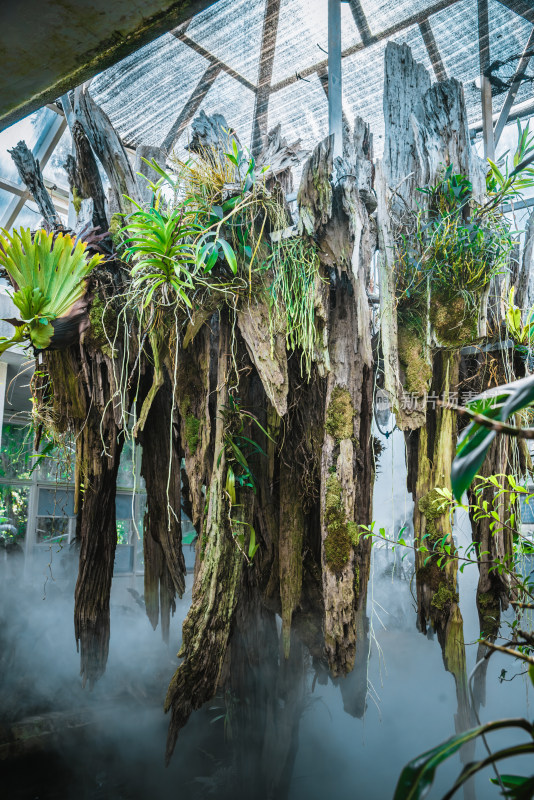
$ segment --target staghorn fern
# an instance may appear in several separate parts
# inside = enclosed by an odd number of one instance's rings
[[[0,336],[0,354],[13,345],[28,340],[37,349],[45,349],[50,345],[54,330],[52,321],[65,315],[73,305],[85,293],[85,278],[104,258],[100,255],[95,255],[88,260],[85,243],[63,233],[55,234],[40,230],[32,237],[31,230],[22,228],[10,234],[3,229],[0,238],[0,264],[7,272],[15,289],[12,299],[20,312],[20,320],[7,320],[17,328],[14,337],[9,339]]]

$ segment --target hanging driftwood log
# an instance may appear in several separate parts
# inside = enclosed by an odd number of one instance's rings
[[[75,90],[74,111],[74,120],[79,122],[93,150],[98,157],[109,179],[114,201],[113,212],[121,211],[128,208],[128,202],[124,200],[125,195],[139,202],[137,182],[125,149],[120,139],[104,111],[93,100],[87,87],[81,86]]]
[[[415,61],[407,44],[400,46],[390,42],[386,48],[384,94],[385,144],[383,160],[377,164],[378,219],[381,265],[380,276],[381,342],[384,359],[384,385],[389,394],[400,427],[407,430],[419,428],[425,422],[424,393],[429,390],[432,369],[430,346],[433,340],[426,331],[428,320],[418,339],[398,320],[395,279],[396,238],[405,221],[423,201],[416,189],[434,184],[441,171],[449,164],[472,181],[474,198],[482,199],[485,174],[481,161],[470,146],[462,84],[452,79],[431,86],[429,75],[423,66]],[[487,294],[480,299],[481,310],[478,321],[478,335],[484,335]],[[413,397],[408,405],[402,401],[406,392]]]
[[[61,224],[60,219],[56,211],[51,198],[45,187],[39,163],[28,148],[24,141],[19,141],[14,149],[8,150],[14,162],[22,182],[31,194],[38,207],[49,230],[53,229]]]
[[[230,369],[229,349],[230,345],[228,320],[221,319],[218,343],[217,408],[214,447],[214,460],[207,500],[208,507],[201,536],[200,564],[193,589],[192,604],[183,626],[183,639],[180,653],[184,658],[170,683],[164,709],[171,712],[167,749],[167,760],[171,756],[180,730],[184,726],[192,712],[215,694],[225,655],[237,600],[243,562],[243,556],[232,536],[229,501],[225,488],[227,470],[224,452],[224,411],[228,403],[228,381]]]
[[[186,345],[184,341],[177,355],[178,369],[176,387],[176,398],[180,416],[182,446],[184,454],[188,484],[188,490],[191,507],[192,520],[197,532],[202,530],[205,503],[204,488],[209,482],[211,467],[208,456],[212,427],[209,406],[210,382],[210,329],[207,324],[203,324],[193,340]]]
[[[172,408],[172,390],[170,379],[166,375],[165,382],[153,400],[147,420],[147,431],[141,435],[142,453],[141,474],[145,481],[147,505],[143,526],[145,601],[147,614],[154,629],[161,618],[163,640],[168,641],[170,613],[175,611],[175,595],[181,597],[185,588],[185,565],[181,543],[180,443],[177,434],[177,421],[171,420]]]
[[[330,370],[327,376],[324,418],[324,440],[321,459],[321,526],[325,645],[330,667],[334,675],[350,672],[354,664],[356,649],[356,613],[359,606],[364,607],[370,560],[370,542],[358,537],[358,524],[370,523],[372,486],[374,471],[371,451],[372,365],[370,334],[370,316],[366,292],[369,281],[370,265],[376,242],[370,231],[368,211],[359,195],[356,174],[359,160],[369,160],[371,152],[363,153],[362,123],[358,120],[356,124],[357,135],[348,152],[351,156],[337,162],[333,191],[331,180],[331,140],[327,139],[317,147],[304,168],[299,194],[302,225],[319,237],[321,262],[330,269],[335,290],[331,292],[326,322],[329,332],[328,346]]]
[[[256,369],[262,381],[267,396],[280,417],[284,416],[287,410],[288,378],[285,331],[277,331],[271,342],[268,301],[262,297],[244,307],[238,314],[238,326],[247,347],[250,358]]]
[[[92,224],[103,232],[108,231],[108,225],[105,196],[97,164],[88,139],[82,126],[79,121],[74,121],[70,130],[75,151],[75,156],[68,154],[64,167],[68,176],[70,188],[73,194],[73,201],[77,215],[79,215],[82,201],[89,198],[92,202]]]
[[[300,139],[292,144],[288,144],[286,139],[282,136],[280,123],[268,133],[264,147],[256,159],[257,165],[263,169],[267,168],[264,176],[267,182],[267,187],[270,188],[274,178],[279,186],[287,193],[292,192],[293,188],[292,170],[301,163],[306,156],[308,151],[300,149]]]

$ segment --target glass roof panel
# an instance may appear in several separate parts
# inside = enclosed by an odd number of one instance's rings
[[[202,46],[216,57],[233,68],[256,87],[258,80],[258,73],[265,8],[265,0],[220,0],[193,18],[186,31],[186,35]]]
[[[222,114],[226,120],[235,130],[242,145],[250,150],[252,135],[252,128],[255,100],[255,94],[239,84],[239,102],[229,106],[228,97],[236,91],[236,81],[226,73],[221,73],[217,78],[199,107],[197,114],[203,109],[208,115],[216,113]],[[190,124],[181,135],[174,148],[176,155],[181,158],[187,158],[189,154],[185,149],[190,137],[191,129]]]
[[[283,136],[291,143],[300,138],[302,148],[312,150],[328,133],[328,103],[326,95],[317,74],[313,74],[306,81],[300,80],[282,89],[272,96],[269,111],[269,129],[281,122]]]
[[[395,0],[395,3],[390,0],[361,0],[362,9],[372,34],[376,35],[393,28],[407,18],[419,14],[435,4],[435,0]]]
[[[281,0],[279,23],[273,69],[272,83],[274,86],[298,74],[304,73],[309,68],[327,59],[328,36],[327,3],[311,3],[306,0]],[[341,3],[342,49],[361,43],[361,38],[356,27],[352,13],[347,3]]]
[[[208,66],[210,62],[168,33],[156,40],[96,77],[91,84],[90,92],[95,101],[103,106],[112,120],[114,125],[127,144],[134,147],[140,144],[159,146],[174,123],[183,106]]]
[[[10,155],[7,151],[17,145],[20,140],[24,140],[30,150],[34,150],[38,147],[40,140],[49,124],[55,117],[55,112],[45,107],[40,109],[6,129],[0,133],[0,176],[20,186],[20,180],[15,166]]]
[[[44,178],[49,180],[54,184],[68,191],[68,182],[66,173],[63,167],[66,159],[67,155],[71,153],[72,147],[72,140],[70,132],[67,128],[55,148],[48,162],[42,171]]]
[[[508,64],[504,63],[494,74],[497,79],[511,79],[515,73],[520,58],[527,44],[532,26],[523,18],[519,16],[495,0],[489,0],[490,44],[491,61],[509,62]],[[520,88],[515,101],[517,103],[533,98],[533,84],[525,81]],[[501,108],[507,93],[507,88],[493,87],[493,102],[494,110]],[[534,75],[534,57],[527,68],[527,74]]]

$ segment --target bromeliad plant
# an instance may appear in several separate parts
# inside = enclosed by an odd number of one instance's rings
[[[86,292],[86,277],[103,260],[103,256],[97,254],[88,259],[85,243],[66,234],[55,234],[40,230],[32,237],[31,230],[22,228],[10,234],[4,230],[0,236],[0,266],[6,270],[15,290],[11,296],[20,313],[20,319],[7,320],[16,327],[16,333],[11,339],[1,338],[0,343],[0,354],[14,345],[27,341],[37,350],[43,350],[50,346],[54,333],[53,321],[67,314],[72,307]]]

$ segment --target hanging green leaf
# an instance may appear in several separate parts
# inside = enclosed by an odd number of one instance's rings
[[[480,469],[484,460],[489,447],[497,432],[474,421],[466,429],[464,437],[457,447],[456,457],[453,462],[451,472],[451,479],[453,494],[459,502],[463,495]],[[475,399],[466,407],[473,413],[480,414],[490,421],[505,422],[514,414],[534,403],[534,376],[530,376],[520,380],[498,387],[485,395]]]

